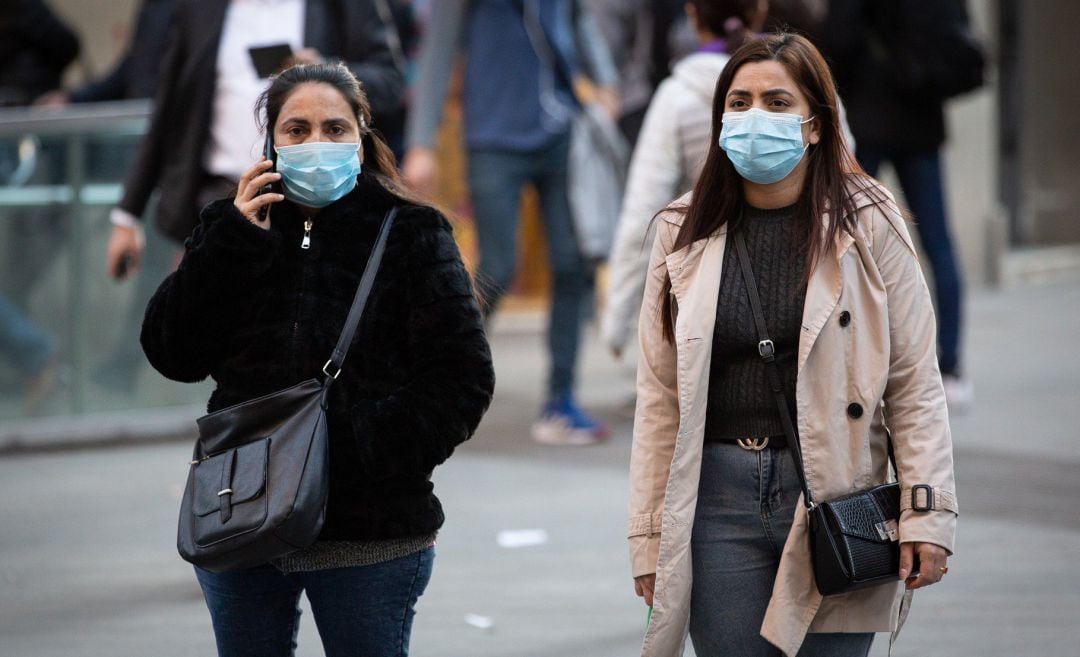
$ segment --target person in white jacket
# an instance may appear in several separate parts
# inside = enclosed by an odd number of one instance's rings
[[[641,132],[633,153],[620,215],[610,256],[606,300],[600,326],[602,340],[616,358],[620,358],[636,327],[653,239],[652,218],[669,203],[691,189],[701,171],[710,140],[712,102],[716,81],[733,51],[763,29],[769,12],[768,0],[689,0],[685,8],[700,48],[676,64],[672,74],[659,85],[646,114]],[[848,144],[852,147],[853,141],[841,107],[841,121]]]
[[[712,102],[716,80],[732,52],[748,37],[763,27],[767,13],[767,0],[690,0],[686,5],[687,15],[699,42],[699,49],[679,62],[670,76],[660,84],[649,106],[632,158],[624,198],[609,262],[609,276],[605,309],[601,321],[601,334],[604,344],[619,358],[635,327],[644,287],[652,240],[651,219],[673,199],[690,190],[701,171],[710,138]]]

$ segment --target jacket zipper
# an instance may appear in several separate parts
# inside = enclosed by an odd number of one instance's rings
[[[301,244],[301,249],[306,250],[310,248],[311,238],[311,231],[313,227],[313,220],[309,218],[304,221],[304,235]]]
[[[299,319],[302,315],[305,293],[308,261],[303,257],[301,261],[299,288],[297,296],[297,308],[292,329],[292,336],[290,352],[290,359],[294,370],[298,369],[299,360],[298,355],[298,350],[300,346],[300,337],[299,333],[300,325]],[[301,250],[310,250],[311,232],[313,228],[313,219],[307,218],[304,222],[304,234],[301,244]]]

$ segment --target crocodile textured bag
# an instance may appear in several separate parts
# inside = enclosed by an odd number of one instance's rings
[[[817,588],[822,595],[831,595],[899,580],[899,547],[898,524],[900,512],[900,487],[898,482],[891,482],[826,502],[815,502],[806,480],[800,446],[790,414],[775,361],[774,345],[768,335],[757,289],[744,239],[740,233],[734,236],[739,262],[755,318],[759,339],[759,353],[765,363],[770,387],[774,394],[788,444],[802,485],[804,502],[808,510],[812,561]],[[889,455],[892,461],[893,456],[890,442]]]

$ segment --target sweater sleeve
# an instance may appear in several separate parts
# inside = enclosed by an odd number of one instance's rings
[[[461,39],[468,5],[467,0],[441,0],[432,3],[430,20],[425,31],[418,58],[414,96],[409,114],[406,135],[406,146],[432,147],[440,124],[451,72]]]
[[[409,308],[406,332],[410,356],[405,384],[384,398],[359,400],[350,412],[361,463],[371,476],[382,478],[401,472],[429,472],[448,458],[456,446],[472,436],[490,402],[494,387],[494,370],[481,316],[471,285],[447,221],[437,214],[436,226],[429,221],[400,221],[401,238],[411,241],[407,294]]]
[[[228,199],[207,206],[193,234],[185,243],[185,254],[176,271],[166,278],[148,303],[141,334],[141,343],[150,363],[166,377],[183,382],[195,382],[206,378],[223,356],[229,333],[248,313],[259,279],[270,267],[280,244],[280,235],[272,230],[265,230],[248,222]]]

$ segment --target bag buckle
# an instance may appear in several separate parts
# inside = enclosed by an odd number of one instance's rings
[[[768,362],[774,358],[775,352],[774,342],[770,339],[765,339],[758,342],[758,349],[759,355]]]
[[[934,510],[934,491],[933,487],[927,484],[918,484],[911,487],[911,510],[919,512],[928,512]],[[918,502],[918,498],[917,493],[920,489],[925,491],[925,503],[921,505]]]
[[[769,437],[764,437],[762,438],[740,438],[736,439],[736,442],[742,449],[750,451],[762,451],[769,445]]]
[[[322,372],[329,377],[333,379],[337,379],[341,372],[341,368],[339,366],[336,371],[332,374],[327,370],[333,363],[332,359],[327,361],[327,362],[322,369]]]

